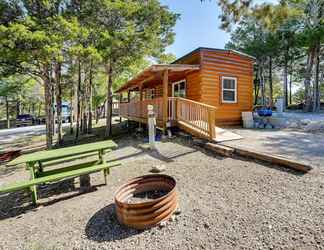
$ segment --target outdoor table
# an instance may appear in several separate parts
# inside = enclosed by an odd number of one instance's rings
[[[71,157],[75,160],[81,158],[83,155],[95,152],[98,152],[98,161],[90,163],[90,164],[102,164],[104,161],[103,157],[105,149],[111,150],[117,147],[116,143],[110,140],[106,140],[108,141],[103,141],[62,148],[49,150],[45,150],[33,153],[20,156],[6,165],[10,166],[25,163],[26,165],[26,169],[30,171],[30,181],[44,176],[50,176],[52,172],[56,174],[63,173],[66,171],[66,168],[60,168],[53,170],[47,172],[43,170],[43,163],[56,160],[59,160],[59,162],[63,162],[71,159]],[[37,198],[37,194],[36,185],[31,186],[32,196],[33,202],[36,203]],[[89,167],[89,164],[85,163],[80,163],[71,167],[77,167],[78,169],[82,169],[82,167]],[[106,177],[106,173],[104,169],[105,179]]]

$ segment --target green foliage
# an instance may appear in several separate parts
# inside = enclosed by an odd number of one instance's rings
[[[239,50],[249,54],[255,56],[257,60],[257,68],[269,68],[270,56],[274,72],[274,77],[280,74],[283,69],[288,67],[288,74],[293,75],[294,81],[294,85],[298,87],[295,100],[301,101],[300,98],[312,95],[312,91],[308,91],[306,95],[301,93],[309,86],[312,75],[315,75],[313,66],[314,62],[310,58],[314,57],[317,46],[320,46],[319,53],[321,50],[321,45],[324,40],[324,1],[320,0],[290,0],[280,1],[276,4],[263,3],[258,5],[253,5],[253,1],[247,1],[246,4],[241,1],[219,1],[223,11],[222,18],[223,29],[231,30],[232,25],[236,23],[236,28],[231,34],[231,41],[225,46],[228,48]],[[300,82],[304,79],[305,87],[302,88]],[[276,89],[276,85],[274,80],[274,96]]]

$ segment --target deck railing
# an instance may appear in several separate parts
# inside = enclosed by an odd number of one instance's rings
[[[148,105],[152,105],[154,107],[154,111],[156,115],[156,119],[158,120],[162,120],[163,119],[162,106],[163,98],[161,97],[159,98],[155,98],[150,100],[136,101],[128,103],[120,103],[119,110],[121,116],[127,117],[131,117],[139,119],[147,119],[147,107]]]
[[[183,98],[177,97],[168,97],[168,121],[176,121],[188,130],[195,132],[206,137],[211,139],[215,137],[215,114],[216,108],[212,106],[198,102]],[[150,100],[146,100],[127,103],[120,103],[119,107],[119,111],[121,116],[135,119],[140,120],[147,120],[147,105],[153,105],[156,116],[157,121],[161,123],[163,120],[163,98],[161,97],[159,98],[155,98]]]
[[[215,116],[216,108],[213,106],[198,102],[183,98],[176,98],[176,120],[182,123],[194,132],[197,132],[211,139],[215,138]]]

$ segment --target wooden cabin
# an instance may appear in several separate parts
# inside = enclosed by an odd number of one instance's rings
[[[207,48],[199,48],[167,65],[153,65],[145,69],[132,79],[127,82],[116,91],[120,96],[120,116],[125,118],[143,123],[147,123],[147,105],[153,105],[156,114],[158,127],[164,129],[168,126],[178,126],[187,131],[193,134],[211,139],[215,138],[216,134],[215,129],[216,126],[232,125],[237,125],[241,124],[241,112],[246,111],[251,111],[253,103],[253,70],[254,58],[250,56],[236,51],[230,50]]]

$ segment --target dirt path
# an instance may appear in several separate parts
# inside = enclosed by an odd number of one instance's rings
[[[101,173],[92,175],[92,184],[98,185],[96,191],[80,195],[74,187],[78,183],[69,181],[49,186],[43,187],[41,191],[43,206],[35,208],[28,206],[30,199],[28,195],[20,193],[0,196],[0,249],[177,249],[324,249],[324,183],[323,172],[302,175],[280,168],[263,165],[239,159],[224,158],[212,155],[180,139],[176,139],[171,142],[159,143],[158,148],[159,153],[152,153],[141,146],[143,139],[136,140],[132,136],[116,141],[121,147],[110,155],[111,159],[121,158],[123,163],[122,167],[111,169],[108,186],[102,186],[103,178]],[[169,222],[166,227],[142,231],[132,230],[119,225],[114,214],[113,195],[117,188],[129,178],[148,173],[155,164],[163,164],[167,167],[165,173],[176,178],[180,201],[181,214],[176,217],[176,221]],[[18,179],[26,173],[22,168],[5,173],[4,169],[0,169],[0,181],[8,183]]]

